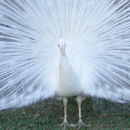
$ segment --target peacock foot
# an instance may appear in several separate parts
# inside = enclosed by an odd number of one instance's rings
[[[82,126],[86,127],[90,127],[90,126],[85,124],[82,120],[79,120],[77,124],[72,124],[69,126],[73,127],[77,127],[77,125],[79,130]]]
[[[70,125],[67,121],[62,121],[64,122],[59,125],[60,126],[62,126],[65,130],[67,126],[71,126]]]

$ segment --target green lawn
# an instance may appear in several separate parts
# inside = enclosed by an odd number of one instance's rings
[[[47,100],[49,101],[40,102],[36,104],[26,107],[19,109],[12,109],[8,110],[0,111],[0,130],[62,130],[63,128],[58,126],[58,124],[62,123],[63,119],[63,105],[61,101],[51,100]],[[82,127],[81,130],[130,130],[130,105],[126,105],[111,103],[107,101],[101,100],[93,100],[89,98],[84,101],[83,102],[82,107],[82,111],[83,121],[87,124],[91,126],[89,128]],[[74,99],[72,98],[71,98],[68,103],[68,122],[71,123],[77,123],[78,119],[78,112],[77,105]],[[77,130],[77,128],[74,128],[68,127],[67,130]]]

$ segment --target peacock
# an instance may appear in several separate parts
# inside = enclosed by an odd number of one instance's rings
[[[123,103],[130,103],[130,0],[0,0],[0,110],[23,107],[36,102],[40,100],[44,100],[50,98],[59,98],[63,99],[64,107],[64,119],[62,124],[65,129],[68,124],[67,119],[67,105],[69,97],[76,96],[76,100],[78,104],[79,112],[79,119],[78,124],[70,126],[80,126],[85,125],[82,120],[81,111],[81,104],[83,99],[85,100],[86,96],[101,98],[114,102]]]

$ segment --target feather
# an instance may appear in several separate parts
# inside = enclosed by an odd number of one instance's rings
[[[60,52],[58,48],[58,42],[61,38],[65,40],[67,45],[66,48],[66,54],[70,65],[74,73],[78,78],[81,84],[81,88],[84,95],[88,95],[103,98],[117,102],[130,102],[130,4],[129,0],[54,0],[1,0],[0,3],[0,105],[0,110],[12,107],[20,107],[28,105],[41,99],[42,100],[56,96],[58,84],[60,77],[59,72]],[[60,36],[62,31],[62,37]]]

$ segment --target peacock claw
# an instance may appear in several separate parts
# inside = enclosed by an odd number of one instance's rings
[[[89,127],[91,126],[85,124],[83,121],[79,120],[77,124],[72,124],[69,126],[73,127],[77,127],[77,125],[79,130],[82,126]]]
[[[64,127],[65,130],[67,126],[71,126],[70,125],[69,123],[64,121],[64,122],[59,125],[60,126]]]

